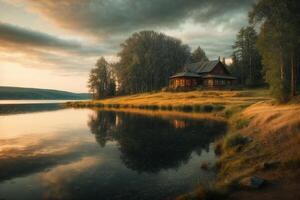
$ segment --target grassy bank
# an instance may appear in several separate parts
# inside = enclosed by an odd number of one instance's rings
[[[236,191],[230,195],[232,198],[243,199],[298,199],[300,196],[299,190],[294,188],[300,188],[300,108],[300,104],[282,105],[273,105],[269,103],[261,103],[261,102],[250,106],[242,111],[235,114],[230,118],[229,122],[231,126],[229,133],[219,142],[222,147],[222,153],[219,164],[219,179],[217,183],[218,187],[226,186],[235,187]],[[254,192],[246,189],[243,184],[243,180],[248,177],[254,175],[266,181],[265,188]]]
[[[214,186],[205,189],[201,187],[192,193],[183,195],[178,198],[179,200],[188,199],[260,199],[265,200],[272,199],[299,199],[300,195],[300,133],[300,104],[281,105],[259,102],[245,108],[236,109],[228,119],[230,128],[227,134],[216,143],[216,149],[220,154],[220,159],[216,166],[218,170],[218,179]],[[263,185],[258,188],[254,188],[245,181],[254,176],[259,178],[264,181]]]
[[[243,91],[200,91],[180,92],[176,93],[168,92],[148,93],[125,96],[101,100],[72,102],[68,102],[65,106],[78,108],[85,107],[111,108],[118,109],[120,108],[125,109],[131,109],[158,110],[176,111],[191,112],[216,112],[225,110],[229,108],[241,105],[249,105],[261,101],[271,100],[269,99],[267,90],[247,90]]]

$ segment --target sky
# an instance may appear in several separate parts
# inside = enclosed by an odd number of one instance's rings
[[[248,21],[247,15],[255,0],[58,0],[0,0],[0,86],[13,86],[55,89],[76,92],[87,92],[87,81],[89,72],[99,58],[103,56],[110,62],[118,61],[117,54],[120,50],[120,44],[133,33],[144,30],[154,30],[182,40],[183,44],[188,44],[193,51],[199,45],[211,60],[217,59],[219,56],[229,58],[232,52],[232,47],[237,33],[240,28],[247,25]]]

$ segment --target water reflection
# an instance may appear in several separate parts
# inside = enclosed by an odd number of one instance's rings
[[[90,156],[86,156],[79,160],[74,162],[61,165],[49,171],[44,173],[40,175],[40,180],[44,187],[48,189],[46,191],[43,195],[45,199],[74,199],[73,194],[71,191],[73,188],[75,192],[79,190],[78,183],[77,186],[72,188],[74,179],[76,179],[86,173],[90,170],[96,167],[101,164],[101,160],[100,160],[95,157]]]
[[[77,139],[71,138],[67,140],[61,136],[57,136],[51,137],[47,136],[42,139],[39,139],[35,137],[27,136],[21,138],[5,139],[0,139],[0,182],[6,180],[12,179],[17,177],[24,176],[40,172],[55,166],[71,162],[75,160],[80,159],[81,155],[78,150],[86,149],[91,150],[92,148],[91,146],[87,146],[83,139],[80,143]]]
[[[177,168],[188,161],[192,152],[195,151],[200,155],[202,150],[208,151],[210,143],[214,141],[216,137],[224,132],[226,128],[224,122],[207,120],[194,120],[162,119],[153,117],[149,117],[141,115],[135,115],[123,112],[100,111],[96,111],[90,118],[88,124],[97,141],[101,147],[105,147],[106,142],[111,141],[117,141],[121,155],[121,159],[126,166],[131,169],[140,172],[149,172],[156,173],[163,169]]]
[[[16,114],[25,113],[39,112],[52,111],[60,109],[64,108],[63,107],[61,104],[57,103],[49,103],[31,104],[1,104],[0,102],[0,115]]]
[[[226,129],[225,123],[209,118],[198,120],[164,114],[158,116],[141,114],[132,114],[123,112],[101,111],[96,111],[85,109],[63,109],[49,112],[38,112],[14,115],[0,116],[0,199],[18,199],[22,200],[41,199],[60,199],[64,200],[73,199],[171,199],[177,195],[195,188],[199,183],[206,184],[214,179],[215,173],[211,171],[201,171],[200,164],[204,161],[214,161],[216,157],[213,152],[211,142]]]

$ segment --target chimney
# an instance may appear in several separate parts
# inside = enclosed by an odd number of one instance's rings
[[[225,66],[226,65],[225,58],[226,57],[223,57],[222,62]]]
[[[218,61],[220,61],[220,55],[218,58]]]

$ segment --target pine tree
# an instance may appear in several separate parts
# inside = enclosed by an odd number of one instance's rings
[[[203,49],[202,50],[200,46],[194,50],[191,56],[190,62],[192,63],[199,62],[208,61],[208,59]]]
[[[259,84],[262,82],[262,71],[261,58],[256,47],[257,35],[256,30],[251,26],[241,28],[237,35],[235,43],[233,46],[234,51],[232,56],[234,60],[234,66],[231,66],[237,69],[233,69],[236,73],[235,75],[238,77],[241,84],[251,86]]]
[[[258,23],[261,25],[261,31],[258,38],[258,48],[263,58],[263,62],[266,73],[266,80],[270,85],[272,93],[279,101],[283,102],[288,100],[296,94],[296,84],[297,82],[296,69],[299,64],[299,58],[297,58],[299,52],[300,40],[300,12],[299,14],[300,6],[300,2],[297,0],[281,1],[283,0],[259,0],[249,15],[251,23],[255,24]]]

